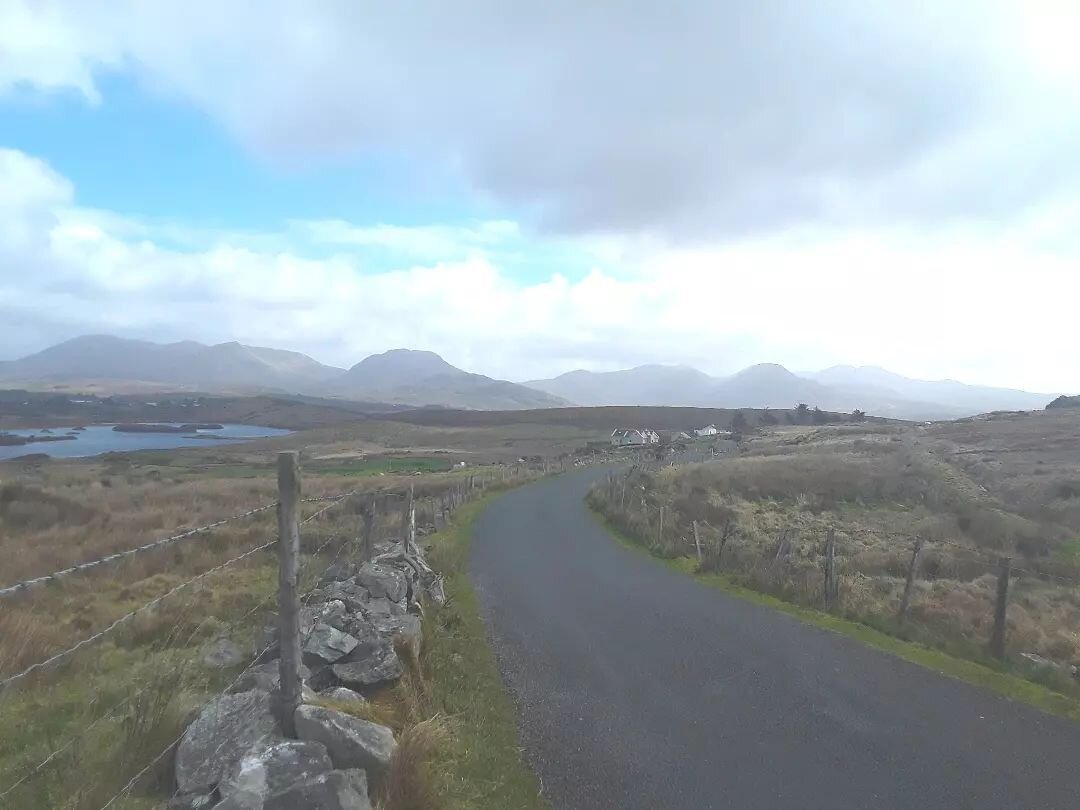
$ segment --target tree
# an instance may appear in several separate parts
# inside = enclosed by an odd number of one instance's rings
[[[765,408],[761,416],[761,423],[768,425],[777,425],[778,420],[774,413],[769,409]]]
[[[865,421],[866,417],[865,412],[859,409],[855,409],[852,413],[852,421],[861,422]]]
[[[795,409],[795,424],[803,424],[807,423],[809,415],[809,406],[805,403],[798,403]]]
[[[812,413],[812,420],[815,425],[827,424],[829,418],[827,413],[823,411],[818,406],[814,406]]]
[[[747,424],[746,418],[741,411],[737,411],[734,415],[731,422],[731,429],[734,434],[741,434],[746,430]]]

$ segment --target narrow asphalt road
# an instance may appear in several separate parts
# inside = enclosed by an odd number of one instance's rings
[[[582,500],[589,482],[605,473],[595,468],[544,481],[506,494],[487,509],[475,527],[472,572],[503,673],[519,707],[524,747],[555,810],[757,808],[1080,808],[1080,724],[1053,717],[702,585],[616,544],[588,514]]]

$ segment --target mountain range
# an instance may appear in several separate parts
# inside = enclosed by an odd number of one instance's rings
[[[963,384],[953,380],[925,381],[908,378],[874,366],[837,366],[822,371],[797,374],[778,364],[756,364],[727,377],[715,377],[686,366],[649,365],[613,372],[572,371],[551,379],[529,381],[523,384],[581,405],[638,405],[731,408],[791,408],[799,402],[831,411],[848,412],[858,408],[874,415],[908,419],[937,419],[956,418],[997,410],[1029,410],[1044,407],[1054,395],[1010,389]]]
[[[842,413],[860,409],[874,415],[911,419],[957,418],[995,410],[1027,410],[1045,407],[1055,395],[965,384],[952,380],[928,381],[911,379],[874,366],[836,366],[819,372],[795,373],[777,364],[757,364],[727,377],[716,377],[686,366],[649,365],[613,372],[572,371],[554,378],[517,383],[470,373],[449,364],[435,352],[397,349],[367,357],[348,369],[329,366],[296,352],[243,345],[235,342],[210,345],[189,341],[164,344],[99,335],[78,337],[15,361],[0,362],[0,387],[55,388],[74,390],[85,387],[137,390],[189,390],[210,393],[288,393],[397,405],[493,410],[549,408],[572,404],[588,406],[617,405],[676,406],[723,408],[791,408],[799,402]]]
[[[367,357],[348,370],[326,365],[297,352],[248,346],[233,342],[209,346],[191,341],[164,344],[100,335],[78,337],[17,360],[0,363],[0,387],[60,387],[74,390],[91,385],[119,390],[188,390],[212,393],[282,393],[337,397],[375,403],[499,410],[556,407],[568,404],[564,400],[541,391],[457,369],[432,352],[399,349]]]

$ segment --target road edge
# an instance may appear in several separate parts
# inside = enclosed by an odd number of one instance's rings
[[[693,580],[732,596],[776,610],[815,627],[848,637],[881,651],[940,674],[992,691],[1009,699],[1027,704],[1047,714],[1080,721],[1080,701],[1029,680],[933,649],[914,642],[902,640],[867,625],[820,611],[786,602],[776,597],[737,585],[722,574],[696,572],[694,561],[687,557],[669,559],[658,557],[642,545],[618,530],[604,515],[586,503],[587,511],[615,542]]]
[[[489,506],[511,489],[486,496],[459,509],[447,528],[425,539],[430,543],[430,563],[445,578],[446,605],[433,612],[435,621],[424,623],[427,650],[434,696],[453,724],[453,736],[441,758],[443,773],[453,777],[446,782],[451,807],[473,810],[503,810],[510,807],[522,810],[548,810],[539,779],[522,753],[519,712],[505,684],[469,572],[469,561],[475,523]]]

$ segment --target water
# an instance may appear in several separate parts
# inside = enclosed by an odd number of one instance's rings
[[[234,444],[258,438],[285,435],[292,431],[254,425],[224,424],[222,430],[200,430],[193,433],[176,434],[160,433],[129,433],[113,431],[112,424],[87,426],[84,431],[75,433],[75,440],[48,442],[36,442],[15,446],[0,446],[0,461],[28,454],[44,453],[54,458],[72,458],[92,456],[113,451],[129,451],[155,449],[168,449],[199,446],[210,447],[220,444]],[[39,430],[6,430],[2,432],[23,436],[51,435],[63,436],[71,432],[70,427],[53,427],[50,434]],[[159,423],[179,425],[184,423]],[[216,438],[197,438],[211,436]]]

